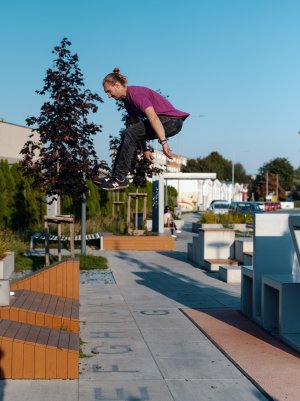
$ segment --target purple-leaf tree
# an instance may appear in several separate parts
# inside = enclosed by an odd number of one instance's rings
[[[100,96],[84,88],[83,75],[78,65],[79,58],[77,54],[72,54],[69,48],[71,43],[67,38],[63,38],[59,46],[56,46],[52,52],[55,56],[52,67],[47,70],[43,89],[36,91],[39,95],[47,96],[47,101],[42,105],[40,115],[36,117],[29,117],[26,121],[28,126],[32,127],[32,131],[38,133],[38,140],[34,142],[32,133],[30,140],[24,146],[21,152],[23,156],[22,165],[24,174],[33,178],[33,185],[48,195],[69,195],[74,199],[79,198],[87,192],[86,180],[96,177],[99,167],[105,167],[105,162],[99,162],[94,147],[93,136],[102,131],[102,126],[92,123],[88,119],[90,113],[95,113],[98,109],[96,103],[103,102]]]

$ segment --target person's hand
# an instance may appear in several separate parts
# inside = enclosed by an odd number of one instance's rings
[[[142,153],[144,153],[144,157],[150,162],[153,163],[153,159],[154,159],[153,153],[149,150],[147,150]]]
[[[162,149],[163,147],[163,152],[169,159],[173,159],[171,152],[171,150],[167,142],[163,144]]]

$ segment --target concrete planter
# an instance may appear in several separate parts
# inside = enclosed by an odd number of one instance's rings
[[[214,224],[206,223],[202,224],[198,223],[192,223],[192,232],[197,233],[199,232],[199,229],[204,228],[219,229],[228,228],[232,229],[236,231],[243,231],[241,232],[247,231],[247,225],[245,224],[235,224],[229,225],[225,227],[224,226],[223,224]]]
[[[0,280],[5,280],[9,279],[11,275],[14,271],[14,252],[8,252],[4,259],[0,260]]]
[[[0,306],[8,306],[10,303],[10,286],[9,279],[14,270],[14,253],[12,252],[8,252],[6,256],[1,260],[0,261]]]

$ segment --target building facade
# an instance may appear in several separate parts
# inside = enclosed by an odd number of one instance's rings
[[[23,126],[11,123],[5,122],[4,120],[0,120],[0,160],[2,159],[7,160],[9,164],[13,164],[18,162],[22,160],[22,156],[20,152],[26,142],[30,139],[36,139],[38,136],[38,134],[34,134],[33,138],[29,138],[32,133],[31,129]]]

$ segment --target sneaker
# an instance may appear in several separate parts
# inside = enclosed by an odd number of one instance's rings
[[[183,231],[179,230],[176,230],[176,233],[181,233]]]
[[[171,237],[176,238],[178,237],[174,234],[172,234]]]
[[[110,177],[108,176],[101,176],[97,177],[97,178],[93,180],[94,184],[95,184],[101,187],[104,184],[109,180],[110,180]]]
[[[117,190],[127,188],[129,184],[128,185],[128,181],[126,178],[122,180],[112,177],[105,177],[107,178],[102,178],[97,181],[97,183],[102,189],[107,190]],[[93,182],[96,183],[96,181]]]

